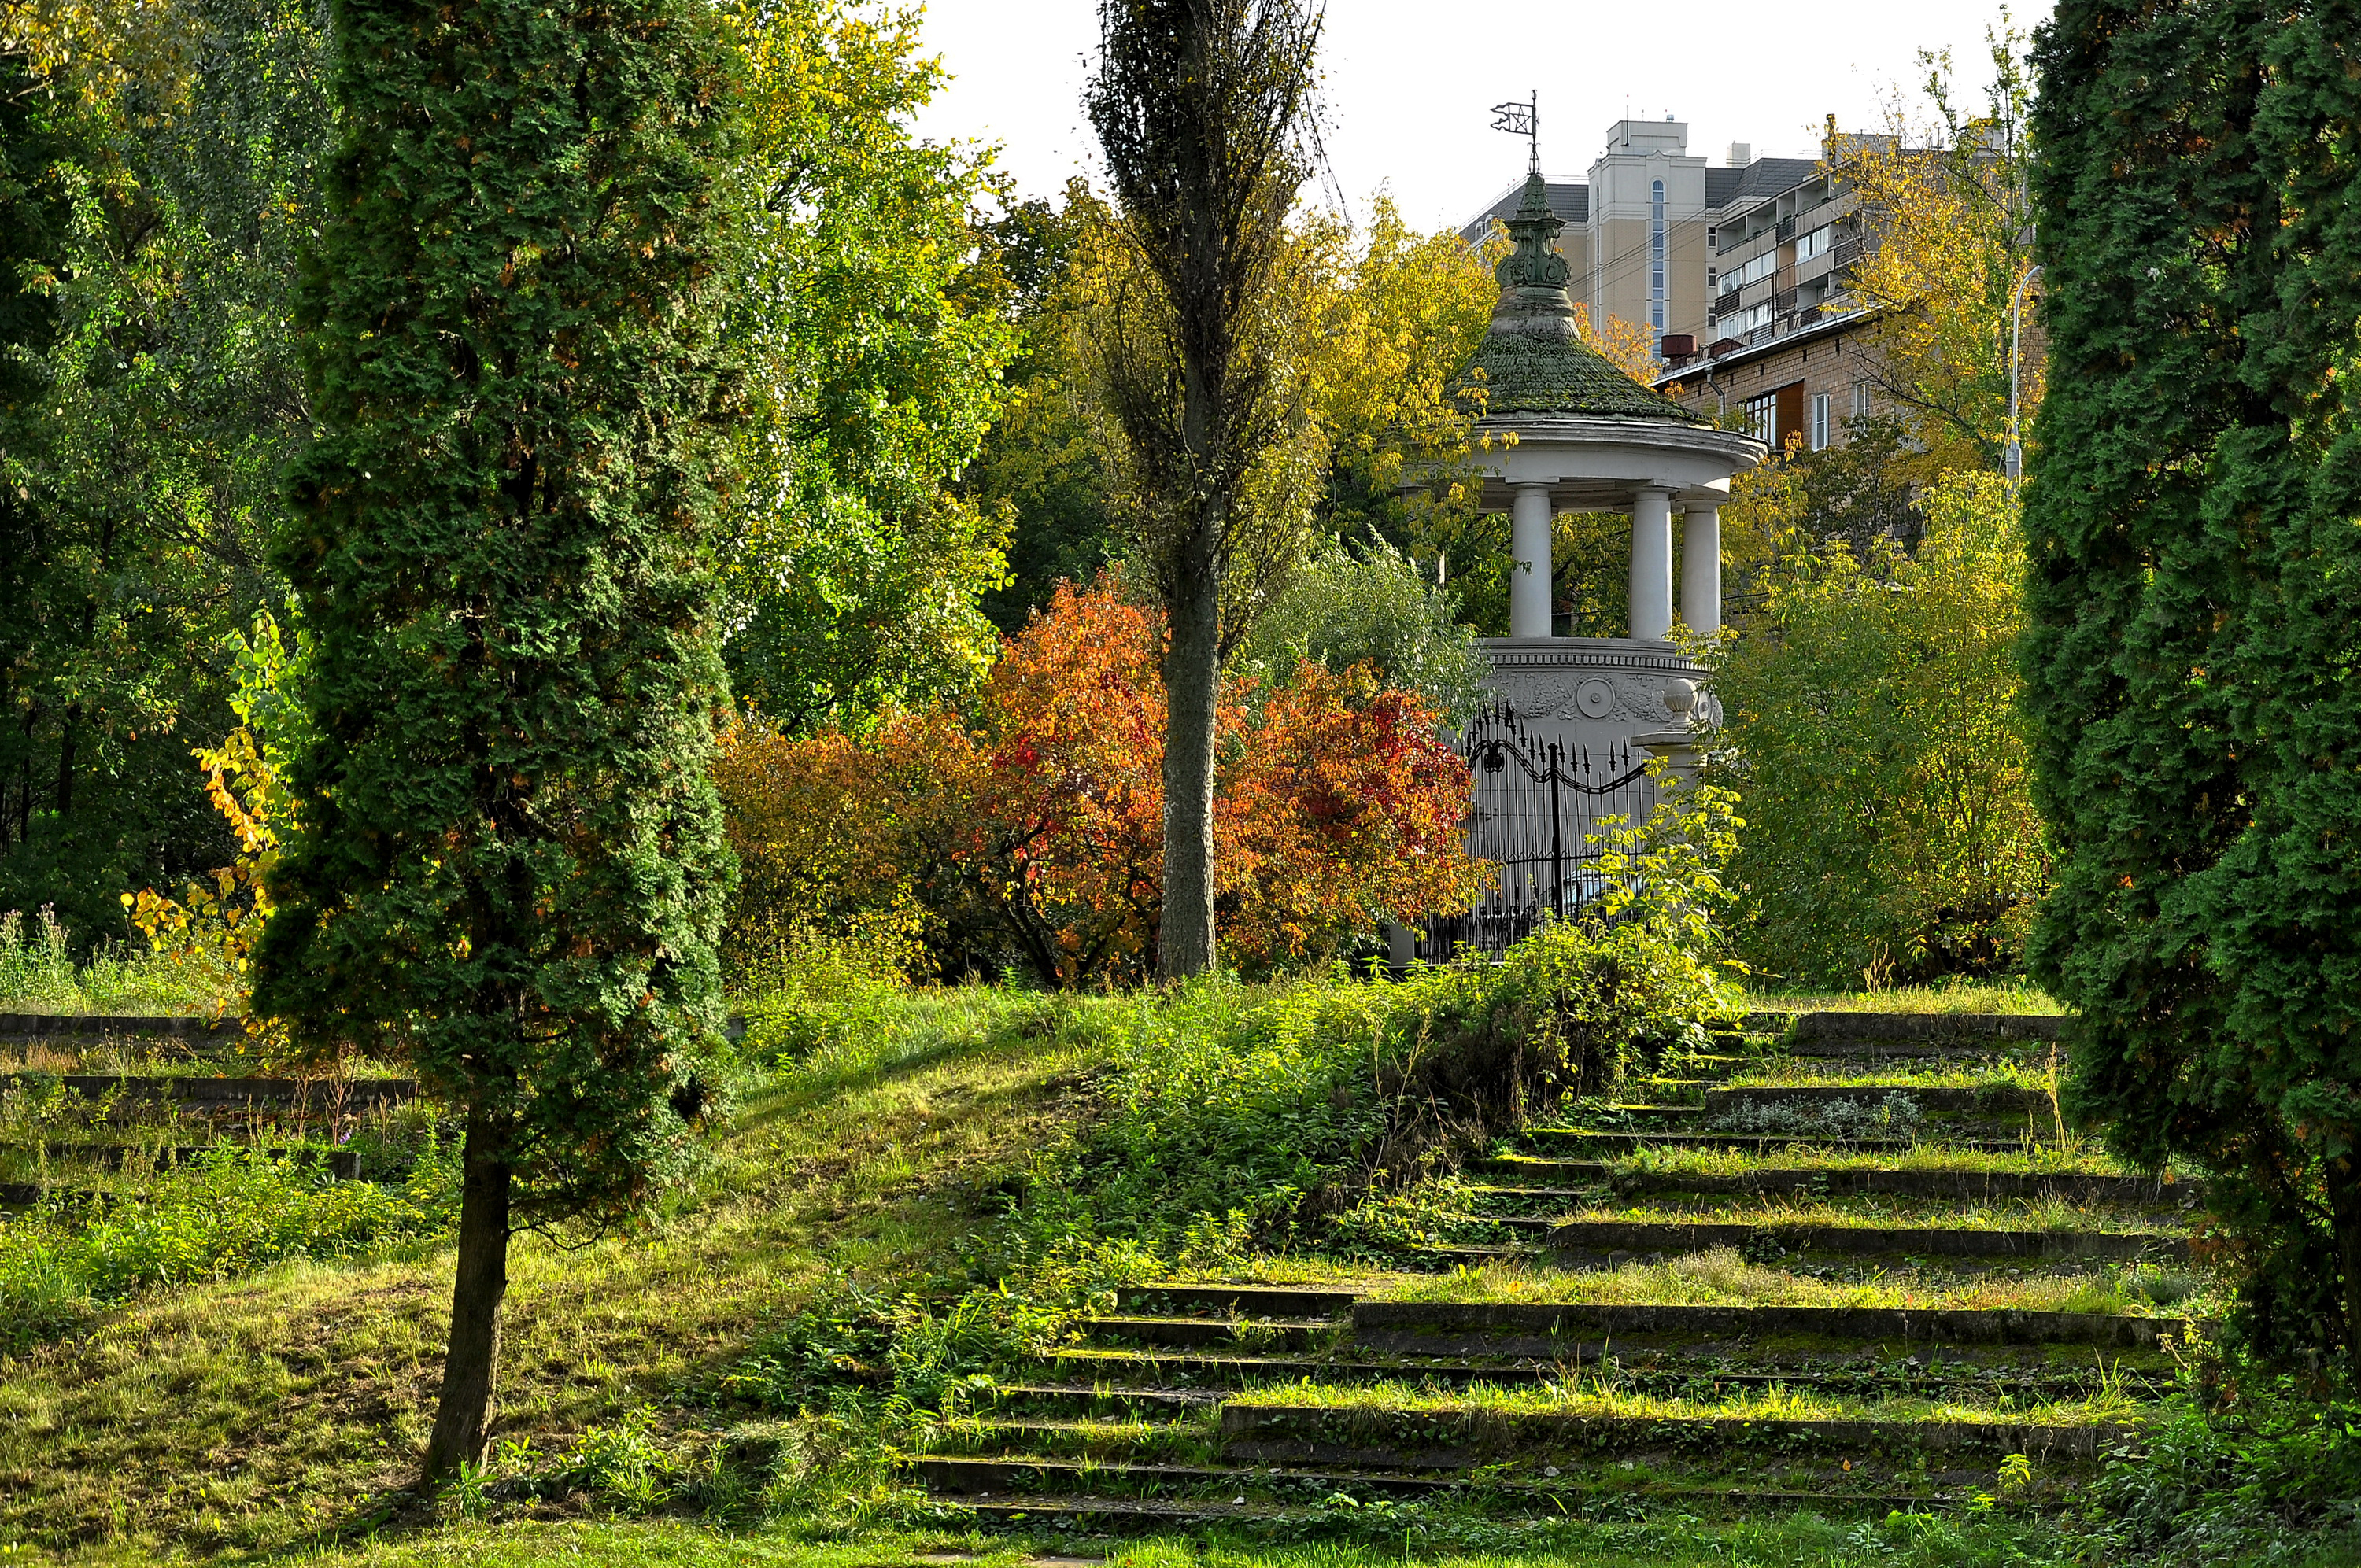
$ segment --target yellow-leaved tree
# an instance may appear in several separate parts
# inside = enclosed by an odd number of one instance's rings
[[[150,888],[122,895],[131,919],[159,959],[183,970],[196,990],[210,995],[215,1014],[244,1009],[249,954],[272,909],[266,882],[293,818],[293,804],[281,775],[300,715],[287,694],[291,657],[273,617],[258,612],[249,632],[231,636],[224,648],[234,659],[236,680],[231,704],[241,723],[216,746],[191,749],[205,775],[208,797],[230,826],[236,846],[232,862],[186,884],[177,901]]]
[[[1850,269],[1849,285],[1857,302],[1878,312],[1870,330],[1876,352],[1862,356],[1868,377],[1903,417],[1923,454],[1921,477],[1957,468],[1998,469],[2009,436],[2011,309],[2034,266],[2026,179],[2035,153],[2027,126],[2033,87],[2024,61],[2026,39],[2004,15],[1987,36],[1993,74],[1976,111],[1961,106],[1949,50],[1920,53],[1924,76],[1916,105],[1897,88],[1889,94],[1883,137],[1846,137],[1828,120],[1823,157],[1861,200],[1867,231],[1878,240]],[[2028,338],[2017,375],[2022,427],[2029,431],[2044,382],[2038,342]],[[2032,289],[2026,290],[2025,320],[2030,323]]]

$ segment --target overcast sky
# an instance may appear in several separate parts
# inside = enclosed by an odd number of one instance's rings
[[[1488,127],[1491,104],[1540,92],[1543,164],[1554,180],[1581,180],[1612,122],[1626,116],[1687,121],[1690,150],[1720,166],[1729,142],[1748,141],[1756,156],[1814,157],[1822,116],[1833,111],[1844,129],[1875,128],[1883,93],[1897,81],[1916,88],[1919,49],[1950,48],[1962,86],[1979,91],[1989,75],[1983,35],[2001,12],[1984,0],[1837,0],[1805,7],[1723,0],[1505,3],[1499,0],[1331,0],[1323,58],[1331,165],[1356,212],[1378,186],[1388,185],[1411,222],[1427,228],[1458,225],[1522,175],[1522,146]],[[939,140],[975,138],[1002,145],[1001,162],[1027,194],[1054,194],[1072,172],[1092,172],[1093,141],[1078,100],[1096,37],[1096,0],[928,0],[924,29],[928,51],[940,54],[954,80],[917,122],[922,135]],[[2048,16],[2047,0],[2037,0],[2014,16],[2026,29]]]

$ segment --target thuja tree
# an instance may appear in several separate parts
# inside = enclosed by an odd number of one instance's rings
[[[341,0],[335,88],[345,119],[305,287],[308,372],[320,434],[290,477],[294,518],[278,552],[315,639],[307,696],[317,734],[291,762],[299,822],[271,883],[278,908],[258,951],[256,1009],[288,1018],[300,1042],[400,1058],[465,1112],[464,1187],[449,1345],[425,1470],[432,1479],[483,1454],[511,1234],[524,1227],[620,1217],[684,1164],[706,1095],[697,1063],[719,1025],[715,945],[730,868],[708,770],[713,713],[724,698],[710,564],[719,451],[737,393],[719,323],[730,268],[732,79],[708,10],[686,0]]]
[[[2058,883],[2030,948],[2036,976],[2077,1009],[2080,1092],[2119,1153],[2149,1167],[2181,1159],[2202,1164],[2242,1266],[2244,1329],[2265,1348],[2336,1345],[2361,1360],[2361,701],[2352,628],[2361,614],[2361,441],[2353,400],[2361,346],[2361,46],[2338,6],[2066,1],[2041,41],[2036,203],[2046,259],[2051,373],[2026,513],[2031,561],[2026,661],[2037,793],[2058,851]]]

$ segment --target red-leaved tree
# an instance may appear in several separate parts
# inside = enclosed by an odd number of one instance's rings
[[[894,718],[859,746],[834,733],[793,742],[747,727],[730,740],[718,774],[741,858],[780,874],[748,877],[749,899],[780,884],[834,890],[810,901],[845,918],[846,889],[913,888],[946,927],[981,922],[1046,983],[1068,987],[1142,978],[1154,969],[1163,856],[1161,613],[1126,602],[1104,584],[1087,591],[1061,586],[1049,607],[1005,643],[974,721],[943,709]],[[1418,696],[1382,686],[1364,670],[1340,675],[1307,663],[1283,686],[1227,686],[1219,704],[1215,821],[1220,938],[1243,968],[1265,969],[1322,954],[1385,917],[1466,906],[1484,873],[1466,852],[1463,824],[1470,781],[1461,760],[1438,738],[1438,714]],[[760,780],[811,777],[819,771],[842,784],[826,792],[760,787]],[[741,927],[777,922],[776,911],[741,903]],[[843,864],[842,847],[857,839],[863,859],[858,870]],[[812,808],[831,814],[824,831],[801,819]],[[863,812],[862,832],[842,829],[847,809]]]

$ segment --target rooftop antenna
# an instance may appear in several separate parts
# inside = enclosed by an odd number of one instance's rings
[[[1495,105],[1492,111],[1494,116],[1490,129],[1525,135],[1529,137],[1529,171],[1538,172],[1540,169],[1538,155],[1538,94],[1535,89],[1529,103],[1510,102]]]

